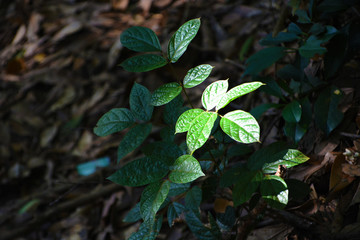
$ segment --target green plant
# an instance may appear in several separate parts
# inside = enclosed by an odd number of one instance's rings
[[[99,136],[105,136],[129,128],[118,148],[118,162],[129,153],[143,144],[152,131],[151,120],[154,106],[165,105],[163,117],[165,125],[161,130],[162,141],[149,143],[141,148],[144,157],[132,161],[124,165],[107,179],[119,184],[134,187],[147,185],[144,189],[139,203],[131,210],[124,220],[128,222],[143,221],[138,232],[133,234],[129,239],[154,239],[161,229],[163,216],[166,212],[169,225],[173,225],[174,220],[184,213],[186,223],[198,239],[220,239],[223,232],[231,230],[234,225],[236,216],[234,207],[228,206],[225,212],[214,215],[208,213],[209,226],[205,226],[201,220],[200,204],[207,194],[215,193],[217,189],[234,186],[232,198],[236,207],[252,199],[256,204],[259,200],[256,193],[260,194],[267,204],[275,208],[284,208],[288,201],[288,188],[286,182],[276,173],[280,165],[289,168],[305,162],[308,158],[299,151],[282,142],[273,143],[253,153],[246,163],[240,162],[230,167],[230,159],[250,153],[251,149],[244,144],[259,142],[260,136],[260,126],[251,114],[242,110],[235,110],[222,114],[218,113],[232,101],[263,86],[263,82],[255,81],[241,84],[228,90],[228,80],[215,81],[202,92],[201,102],[204,109],[185,107],[181,93],[188,97],[187,90],[202,83],[210,74],[213,67],[207,64],[203,64],[190,69],[181,81],[164,84],[152,93],[145,87],[135,82],[130,94],[130,109],[123,108],[113,109],[101,117],[93,131]],[[121,36],[122,45],[137,52],[148,52],[127,59],[120,65],[126,70],[133,72],[145,72],[177,62],[196,35],[200,27],[200,19],[193,19],[182,25],[172,36],[168,45],[167,56],[162,52],[160,43],[154,32],[144,27],[133,27],[126,30]],[[258,61],[256,54],[248,60],[249,67],[244,74],[253,74],[270,65],[285,54],[283,46],[265,49],[269,55],[260,67],[253,66],[252,61]],[[284,116],[290,121],[298,122],[300,117],[294,104],[284,108]],[[187,132],[185,144],[173,134]],[[286,114],[287,110],[295,114]],[[261,58],[265,54],[263,50]]]

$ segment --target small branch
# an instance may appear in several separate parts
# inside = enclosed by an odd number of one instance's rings
[[[360,135],[356,134],[348,133],[344,132],[340,132],[340,135],[343,136],[352,138],[357,139],[359,139],[360,137]]]

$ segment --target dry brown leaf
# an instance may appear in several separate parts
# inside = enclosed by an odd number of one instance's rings
[[[53,125],[49,127],[42,131],[40,138],[40,146],[43,147],[47,147],[52,140],[53,140],[56,135],[58,130],[58,126],[57,125]]]
[[[74,87],[70,85],[65,89],[65,90],[61,98],[56,101],[50,108],[51,113],[52,112],[59,109],[72,102],[76,95],[76,92]]]
[[[229,206],[233,207],[234,206],[232,201],[230,201],[224,198],[216,198],[214,204],[214,209],[216,213],[225,213],[227,207]]]
[[[354,179],[350,177],[346,174],[344,174],[342,167],[342,165],[346,163],[345,156],[341,154],[338,154],[335,159],[331,169],[330,181],[329,186],[329,192],[330,190],[333,194],[334,193],[341,190],[350,184]]]
[[[129,2],[129,0],[111,0],[111,5],[113,9],[120,10],[122,11],[127,9]]]
[[[354,165],[346,163],[345,163],[343,164],[342,165],[342,169],[343,173],[344,173],[350,176],[349,180],[353,181],[354,179],[350,177],[360,176],[360,165]]]
[[[69,35],[70,35],[80,30],[83,26],[84,25],[80,22],[75,20],[74,21],[70,21],[72,22],[61,29],[61,30],[56,33],[52,40],[54,42],[56,42],[63,39]]]

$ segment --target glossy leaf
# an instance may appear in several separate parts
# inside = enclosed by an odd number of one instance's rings
[[[178,60],[183,54],[187,49],[188,46],[192,40],[193,40],[197,33],[199,29],[201,24],[200,19],[192,19],[194,20],[190,20],[182,25],[173,35],[170,40],[168,47],[168,56],[171,62],[174,63],[178,61]]]
[[[323,41],[316,38],[316,36],[313,36],[313,35],[309,37],[304,45],[299,48],[299,51],[300,55],[306,58],[311,58],[315,56],[315,54],[319,54],[320,55],[325,53],[326,51],[327,53],[327,49],[319,45],[323,43]]]
[[[287,186],[284,180],[281,178],[277,176],[273,175],[266,175],[261,182],[260,189],[261,194],[265,201],[272,207],[280,209],[284,208],[287,204],[288,202],[288,191]]]
[[[217,103],[216,110],[218,110],[224,107],[232,101],[239,97],[240,97],[253,91],[264,85],[263,83],[259,82],[248,82],[250,83],[245,83],[237,86],[231,89],[223,96],[218,104]]]
[[[183,155],[176,160],[173,166],[169,175],[169,180],[175,183],[187,183],[193,181],[198,178],[205,175],[202,171],[199,163],[193,156],[189,155]]]
[[[208,86],[204,91],[202,95],[202,103],[203,107],[207,110],[210,110],[214,108],[220,101],[225,94],[228,88],[228,80],[221,80],[213,83]]]
[[[242,204],[249,200],[254,193],[258,188],[262,179],[263,175],[260,171],[252,171],[245,168],[242,168],[240,172],[238,172],[237,183],[234,185],[233,194],[234,205],[237,206]]]
[[[130,109],[138,120],[147,121],[151,119],[153,111],[153,107],[150,103],[151,94],[147,88],[135,82],[130,93]]]
[[[191,88],[196,86],[202,83],[210,74],[213,68],[212,66],[207,64],[203,64],[189,70],[184,78],[183,83],[184,87],[187,88]]]
[[[294,123],[299,122],[301,118],[302,110],[300,103],[297,101],[295,100],[286,105],[282,112],[282,115],[286,122]]]
[[[94,133],[99,136],[106,136],[116,132],[118,132],[130,126],[135,122],[135,118],[132,112],[129,110],[125,108],[114,108],[102,116],[97,123],[95,128],[94,129]]]
[[[164,66],[168,63],[166,59],[163,57],[159,55],[151,54],[145,54],[141,55],[138,55],[127,59],[120,64],[126,71],[133,72],[145,72],[153,70]]]
[[[169,205],[167,213],[168,223],[171,228],[173,225],[174,220],[180,217],[181,214],[185,211],[185,207],[181,204],[176,202],[174,202]]]
[[[181,93],[182,88],[181,87],[178,83],[174,82],[170,83],[168,83],[164,85],[163,85],[154,91],[151,97],[151,104],[155,106],[160,106],[168,103]]]
[[[236,141],[244,143],[251,143],[259,141],[260,133],[260,128],[255,118],[250,114],[244,111],[240,110],[236,110],[226,114],[221,118],[220,122],[220,126],[223,131],[229,136]]]
[[[142,217],[145,221],[150,221],[155,218],[155,216],[161,205],[164,201],[166,198],[170,188],[170,182],[168,181],[159,181],[161,182],[156,182],[149,185],[145,188],[141,196],[140,205],[140,210]]]
[[[121,42],[123,46],[131,50],[139,52],[144,52],[161,51],[161,47],[158,38],[154,32],[150,29],[145,27],[135,26],[127,29],[121,34],[120,39]]]
[[[155,182],[163,178],[167,174],[169,169],[167,165],[161,161],[148,157],[137,159],[133,161],[128,163],[121,168],[113,174],[107,178],[111,181],[120,185],[131,186],[140,186]]]
[[[198,116],[204,112],[202,109],[192,109],[188,110],[182,114],[181,114],[176,123],[175,129],[176,133],[187,132],[190,128],[192,124],[192,123]]]
[[[339,103],[342,98],[342,92],[334,86],[325,89],[321,92],[319,96],[314,105],[315,121],[316,125],[328,135],[331,132],[340,124],[342,120],[344,115],[338,108]]]
[[[139,124],[129,130],[124,137],[120,143],[118,149],[117,154],[118,152],[117,158],[118,162],[125,156],[129,153],[131,152],[141,145],[150,133],[152,128],[152,124]]]
[[[209,137],[212,129],[217,118],[217,114],[213,112],[204,112],[199,115],[199,116],[195,118],[191,124],[191,126],[187,133],[186,142],[189,149],[191,153],[192,153],[199,148],[204,145],[207,140]]]
[[[276,161],[268,162],[264,164],[262,168],[264,173],[275,173],[277,170],[279,165],[282,165],[286,167],[286,168],[290,168],[297,165],[301,164],[307,161],[309,158],[301,152],[295,149],[289,149],[278,152],[272,156],[279,158]]]
[[[285,53],[286,48],[282,47],[270,47],[261,50],[251,56],[246,62],[247,66],[244,75],[255,75],[259,73],[263,70],[269,67],[274,63],[286,55],[286,51]]]
[[[155,222],[146,221],[141,224],[139,230],[131,235],[128,239],[129,240],[155,240],[160,231],[162,225],[162,221],[163,219],[161,215]]]

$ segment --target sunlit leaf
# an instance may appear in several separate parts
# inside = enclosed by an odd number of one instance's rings
[[[122,130],[130,126],[135,122],[135,118],[133,114],[129,109],[121,108],[114,108],[102,116],[97,123],[96,127],[94,129],[94,133],[99,136],[106,136],[111,134]]]
[[[152,124],[139,124],[129,130],[124,137],[120,143],[119,147],[118,148],[118,152],[117,158],[118,162],[125,156],[129,153],[136,149],[136,148],[140,146],[150,133],[152,128]]]
[[[181,114],[176,123],[176,125],[175,127],[176,133],[179,133],[188,131],[192,124],[192,123],[196,117],[198,117],[201,113],[205,112],[201,109],[191,109],[189,110],[188,110],[182,114]]]
[[[186,50],[191,41],[193,40],[197,33],[199,29],[201,24],[200,19],[192,19],[194,20],[190,20],[182,25],[173,35],[170,40],[168,47],[168,56],[171,62],[174,63],[181,57]]]
[[[154,32],[150,29],[145,27],[135,26],[127,29],[121,34],[120,39],[121,42],[123,46],[131,50],[139,52],[144,52],[161,51],[161,47],[158,38]]]
[[[279,165],[282,165],[286,167],[286,168],[290,168],[297,165],[301,164],[307,161],[309,158],[301,152],[295,149],[289,149],[278,152],[272,156],[279,158],[275,161],[264,163],[264,164],[262,168],[264,173],[275,173],[277,170]]]
[[[212,66],[207,64],[203,64],[189,70],[184,78],[183,83],[185,88],[191,88],[196,86],[200,84],[209,76],[211,72],[213,67]]]
[[[166,198],[170,188],[170,182],[168,181],[159,181],[161,182],[156,182],[149,185],[145,188],[141,196],[140,205],[140,211],[143,219],[146,221],[150,220],[155,219],[155,216],[161,205],[164,201]]]
[[[259,141],[260,133],[260,128],[255,118],[250,114],[244,111],[240,110],[236,110],[226,114],[221,118],[220,123],[221,129],[229,136],[236,141],[244,143],[251,143]]]
[[[159,87],[159,88],[154,91],[151,97],[151,104],[155,106],[160,106],[168,103],[181,93],[182,88],[181,87],[178,83],[174,82],[170,83],[168,83]]]
[[[150,183],[155,182],[163,178],[169,171],[169,167],[164,163],[155,158],[146,157],[138,159],[128,163],[118,170],[113,174],[107,178],[111,181],[120,185],[131,186],[142,186]]]
[[[213,83],[208,86],[204,91],[202,95],[202,103],[203,107],[207,110],[210,110],[214,108],[220,101],[225,94],[228,88],[228,80],[221,80]]]
[[[288,202],[288,191],[287,186],[284,180],[281,178],[277,176],[273,175],[266,175],[261,182],[260,189],[261,194],[265,201],[272,207],[280,209],[284,208],[287,204]]]
[[[191,122],[191,126],[187,133],[186,142],[189,149],[191,153],[205,144],[205,143],[209,137],[212,129],[217,118],[217,114],[213,112],[203,112]]]
[[[237,86],[231,89],[222,97],[220,101],[216,106],[216,110],[218,110],[224,107],[232,101],[239,97],[240,97],[253,91],[264,85],[263,83],[259,82],[248,82],[250,83],[245,83]]]
[[[153,70],[164,66],[168,63],[166,59],[163,57],[159,55],[151,54],[145,54],[141,55],[138,55],[127,59],[120,64],[126,71],[133,72],[145,72]]]
[[[153,111],[153,107],[150,103],[151,94],[147,88],[135,82],[130,93],[130,109],[138,120],[147,121],[151,119]]]
[[[199,163],[193,156],[189,155],[183,155],[176,160],[173,166],[169,175],[169,180],[175,183],[185,183],[193,181],[199,177],[204,176],[204,174],[202,171]]]

